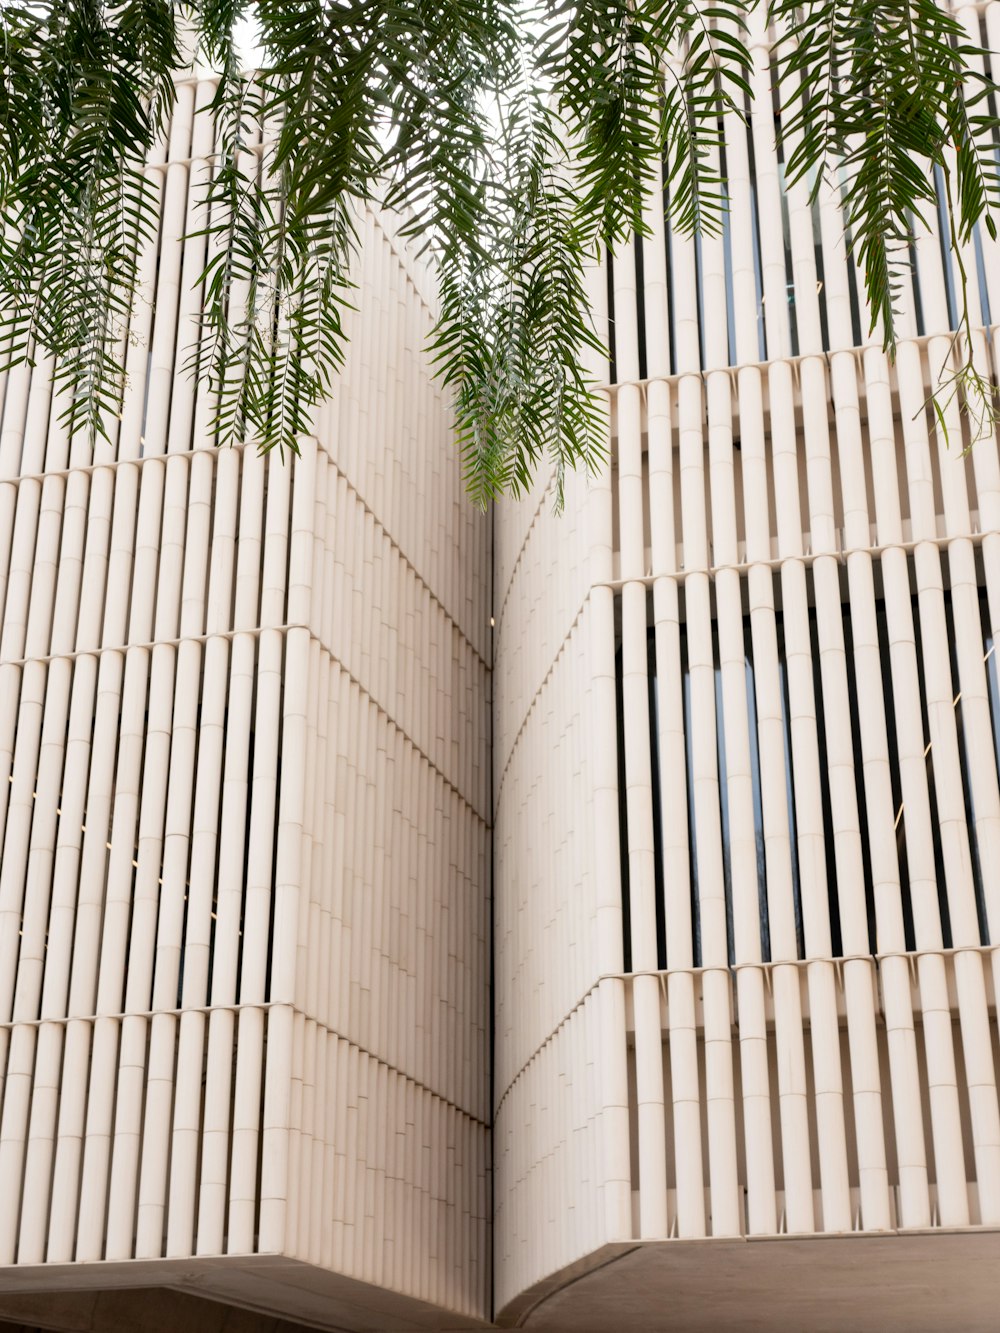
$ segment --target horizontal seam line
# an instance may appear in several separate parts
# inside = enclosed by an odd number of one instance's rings
[[[267,1012],[276,1008],[286,1009],[308,1021],[314,1022],[328,1034],[346,1042],[383,1066],[430,1093],[434,1098],[487,1129],[490,1122],[475,1114],[357,1041],[312,1015],[293,1002],[278,1000],[264,1001],[242,1001],[227,1003],[218,1002],[204,1005],[189,1005],[178,1008],[166,1008],[108,1013],[78,1014],[0,1021],[0,1031],[28,1027],[38,1028],[47,1024],[65,1026],[71,1023],[93,1024],[100,1020],[108,1020],[120,1023],[131,1018],[149,1020],[159,1017],[182,1018],[190,1013],[208,1017],[217,1012],[229,1012],[237,1015],[245,1011]]]
[[[454,783],[378,699],[308,626],[300,623],[287,622],[278,625],[219,631],[203,635],[191,635],[178,638],[73,650],[67,653],[16,659],[0,660],[0,670],[9,666],[23,670],[34,663],[47,666],[58,661],[75,661],[83,657],[99,659],[107,654],[117,654],[125,657],[137,650],[151,653],[158,647],[178,648],[186,643],[196,643],[206,646],[212,641],[232,641],[239,636],[258,638],[263,634],[275,632],[284,635],[293,630],[302,630],[329,655],[331,659],[390,723],[409,743],[430,768],[480,822],[488,830],[491,826],[489,816],[482,813],[469,797]]]

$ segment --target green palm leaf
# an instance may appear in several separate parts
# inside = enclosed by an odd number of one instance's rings
[[[121,406],[122,357],[143,251],[158,227],[156,189],[143,165],[171,110],[183,21],[217,72],[217,152],[207,196],[209,245],[202,333],[188,365],[215,389],[217,440],[256,439],[262,448],[295,449],[342,364],[359,211],[376,200],[401,212],[413,243],[433,250],[441,314],[431,342],[439,374],[454,394],[458,440],[472,497],[481,504],[526,487],[544,458],[561,478],[568,466],[598,466],[605,454],[601,420],[582,364],[601,345],[587,303],[582,274],[601,248],[642,232],[648,199],[664,187],[676,227],[718,234],[727,202],[721,171],[724,118],[743,115],[750,96],[749,0],[312,0],[200,0],[178,5],[168,0],[23,0],[0,9],[0,361],[10,366],[44,351],[55,356],[69,427],[100,435]],[[980,223],[993,237],[1000,191],[995,90],[960,24],[933,0],[772,0],[768,17],[782,35],[774,54],[789,178],[842,179],[850,240],[863,271],[873,326],[894,348],[901,271],[908,261],[912,221],[936,206],[934,167],[944,172],[956,255]],[[234,33],[250,13],[259,24],[261,67],[251,78],[240,69]]]

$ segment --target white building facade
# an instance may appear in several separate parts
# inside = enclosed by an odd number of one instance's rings
[[[211,151],[207,85],[184,84],[168,142],[148,171],[161,194],[161,240],[147,256],[122,418],[95,456],[61,430],[47,366],[7,377],[0,423],[0,1316],[47,1328],[142,1326],[114,1300],[133,1288],[223,1316],[329,1329],[453,1329],[518,1324],[541,1330],[993,1328],[1000,1291],[1000,1118],[996,998],[1000,969],[1000,692],[994,647],[1000,622],[1000,454],[994,434],[974,444],[953,401],[943,431],[927,399],[951,353],[959,289],[942,216],[914,242],[894,365],[869,333],[861,280],[845,254],[839,191],[787,185],[774,141],[767,33],[757,32],[753,114],[726,127],[727,224],[717,239],[677,234],[651,193],[647,235],[593,271],[591,294],[613,358],[593,369],[606,405],[612,463],[603,477],[569,477],[563,517],[544,469],[529,496],[480,519],[464,499],[444,401],[421,347],[434,317],[433,283],[381,217],[366,218],[351,352],[336,394],[294,462],[213,446],[206,394],[178,371],[198,313],[197,201]],[[965,254],[977,365],[997,377],[1000,249],[976,236]],[[981,15],[990,45],[1000,47],[1000,5]]]
[[[337,391],[296,460],[213,444],[208,395],[181,371],[197,325],[205,241],[179,242],[204,222],[198,205],[213,146],[209,84],[182,84],[169,138],[147,173],[160,198],[161,235],[142,260],[146,282],[128,334],[128,384],[121,419],[92,456],[85,438],[66,439],[47,366],[11,372],[5,385],[0,456],[2,868],[0,872],[0,1293],[23,1293],[25,1322],[44,1324],[59,1288],[171,1287],[327,1327],[463,1327],[489,1309],[489,526],[465,501],[457,460],[450,454],[447,404],[422,349],[433,320],[433,287],[382,220],[366,217],[350,355]],[[142,1326],[136,1306],[120,1326]]]
[[[613,360],[593,368],[606,393],[613,464],[605,477],[572,480],[564,518],[553,517],[544,478],[527,502],[499,509],[495,529],[495,1283],[500,1318],[542,1328],[987,1329],[996,1320],[1000,1174],[996,1003],[1000,934],[1000,696],[994,647],[1000,619],[1000,468],[995,433],[974,444],[955,402],[942,393],[946,433],[927,400],[950,361],[959,285],[942,215],[913,243],[895,365],[869,333],[861,279],[846,255],[839,188],[787,184],[775,141],[768,34],[757,27],[752,114],[726,124],[723,170],[731,209],[721,236],[694,240],[671,229],[655,191],[648,200],[648,234],[593,274],[592,296]],[[977,367],[997,379],[1000,250],[983,233],[964,250]],[[984,42],[998,47],[1000,8],[982,14]],[[980,41],[980,9],[966,6],[962,18]]]

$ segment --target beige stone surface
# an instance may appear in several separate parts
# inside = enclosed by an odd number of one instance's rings
[[[438,1305],[308,1264],[272,1254],[110,1263],[11,1266],[0,1275],[0,1319],[19,1320],[23,1325],[72,1333],[174,1333],[288,1333],[292,1329],[313,1328],[335,1333],[462,1333],[491,1325]]]
[[[0,1333],[34,1333],[35,1329],[57,1330],[61,1333],[168,1333],[183,1329],[185,1333],[298,1333],[309,1326],[233,1307],[163,1288],[90,1292],[30,1294],[0,1298]]]
[[[990,1333],[997,1328],[1000,1305],[1000,1232],[984,1229],[966,1233],[775,1239],[763,1241],[675,1242],[613,1246],[537,1285],[500,1315],[499,1325],[549,1333],[657,1333],[661,1330],[700,1333],[718,1329],[759,1333],[829,1333],[904,1330],[908,1333]],[[173,1289],[153,1286],[127,1289],[6,1293],[0,1296],[0,1333],[258,1333],[295,1333],[309,1329],[373,1333],[417,1329],[467,1333],[493,1325],[467,1325],[433,1311],[411,1309],[411,1319],[387,1308],[387,1297],[367,1305],[326,1288],[307,1322],[296,1322]],[[234,1271],[231,1292],[244,1299],[267,1300],[264,1284],[270,1280],[272,1300],[278,1289],[267,1264],[257,1283]]]
[[[904,1330],[908,1333],[992,1333],[1000,1324],[1000,1232],[985,1230],[957,1234],[900,1235],[642,1244],[598,1257],[591,1272],[563,1274],[565,1280],[541,1285],[521,1303],[501,1314],[500,1324],[549,1333],[656,1333],[662,1330],[697,1333],[725,1330],[767,1333],[873,1333],[877,1330]]]

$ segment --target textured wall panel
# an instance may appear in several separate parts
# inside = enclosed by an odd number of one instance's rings
[[[180,372],[197,326],[205,239],[179,240],[203,218],[198,195],[212,162],[211,84],[182,84],[170,133],[147,169],[161,207],[161,233],[142,260],[145,285],[123,338],[129,366],[124,406],[105,439],[66,438],[49,362],[6,376],[0,425],[0,1038],[0,1265],[273,1252],[476,1318],[488,1313],[488,1148],[490,529],[465,500],[444,397],[433,384],[423,344],[433,320],[431,281],[383,218],[365,215],[348,365],[297,459],[261,458],[251,445],[215,450],[207,390]]]
[[[946,434],[926,400],[951,358],[958,275],[935,218],[913,246],[913,273],[902,284],[899,356],[891,365],[863,307],[861,278],[845,256],[839,187],[788,186],[774,143],[770,58],[774,37],[755,14],[752,115],[724,127],[730,210],[718,238],[678,234],[650,194],[646,236],[606,257],[591,286],[598,327],[608,332],[612,362],[592,369],[607,391],[611,466],[564,520],[504,508],[497,517],[496,895],[497,1305],[509,1315],[600,1256],[607,1242],[994,1225],[1000,1216],[997,1002],[999,908],[995,881],[1000,704],[994,648],[1000,603],[998,442],[990,431],[966,454],[970,426],[949,402]],[[1000,251],[984,237],[965,248],[976,360],[988,378],[997,372],[992,312],[1000,307]],[[601,1123],[602,1144],[574,1167],[568,1125]],[[622,1160],[629,1162],[631,1208],[625,1218],[609,1209]],[[625,1049],[628,1121],[615,1115]],[[603,1078],[581,1094],[598,1041]],[[980,39],[974,6],[962,18]]]

